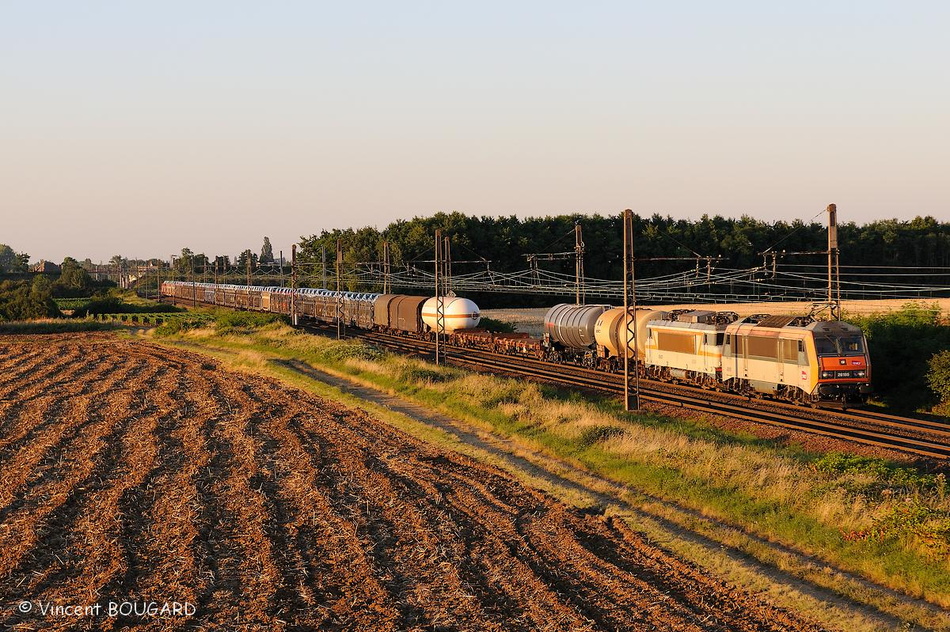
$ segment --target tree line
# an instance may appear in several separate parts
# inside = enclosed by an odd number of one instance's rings
[[[373,227],[326,230],[301,238],[299,257],[302,262],[320,265],[324,248],[330,269],[335,261],[337,240],[341,240],[345,270],[359,263],[382,261],[383,242],[388,240],[394,269],[433,259],[434,231],[439,228],[451,241],[453,259],[483,261],[499,272],[527,269],[526,254],[574,251],[574,223],[581,223],[585,247],[585,275],[595,278],[617,279],[622,277],[622,220],[620,215],[566,215],[520,219],[516,216],[478,217],[455,212],[395,221],[381,230]],[[763,252],[814,252],[827,250],[827,227],[825,223],[796,220],[769,222],[746,216],[737,219],[705,215],[694,221],[654,215],[648,217],[634,215],[635,248],[639,275],[654,276],[680,271],[702,256],[714,258],[718,266],[745,269],[766,264]],[[911,220],[880,220],[862,224],[850,222],[837,226],[842,266],[866,266],[882,269],[888,266],[950,267],[950,223],[919,216]],[[822,257],[794,259],[789,255],[781,262],[821,264]],[[565,261],[559,269],[573,271],[573,261]],[[541,264],[547,269],[558,270],[558,263]]]

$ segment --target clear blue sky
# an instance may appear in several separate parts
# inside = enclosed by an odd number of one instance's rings
[[[93,1],[0,0],[0,241],[40,259],[168,256],[185,246],[212,255],[259,248],[264,234],[286,254],[297,238],[326,228],[386,224],[395,219],[455,210],[482,215],[639,211],[694,219],[704,213],[777,219],[808,219],[835,201],[841,222],[927,214],[950,221],[950,4],[939,2],[401,2]]]

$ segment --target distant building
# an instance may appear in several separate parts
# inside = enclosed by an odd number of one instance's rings
[[[30,270],[35,273],[56,274],[61,273],[61,267],[54,263],[42,260],[40,262],[31,266]]]

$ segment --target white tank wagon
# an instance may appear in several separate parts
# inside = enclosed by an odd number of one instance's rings
[[[481,318],[478,306],[472,300],[453,296],[443,297],[444,332],[451,334],[458,330],[471,329],[477,327]],[[437,311],[438,307],[438,300],[435,296],[425,301],[422,308],[422,321],[435,332],[439,326]]]

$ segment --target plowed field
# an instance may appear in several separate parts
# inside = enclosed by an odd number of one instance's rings
[[[616,521],[579,513],[487,466],[429,446],[363,414],[269,380],[230,372],[199,356],[103,335],[0,337],[0,627],[28,630],[82,629],[363,630],[811,630],[815,627],[730,587],[667,554]]]

